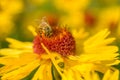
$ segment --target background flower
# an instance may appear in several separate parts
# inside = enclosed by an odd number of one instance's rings
[[[22,12],[23,7],[23,3],[22,0],[10,0],[12,1],[6,0],[1,0],[0,3],[0,26],[1,30],[0,33],[0,37],[1,39],[8,35],[8,33],[9,35],[11,31],[14,31],[11,29],[15,29],[12,27],[15,25],[14,22],[15,19],[17,14],[20,14],[18,13]]]

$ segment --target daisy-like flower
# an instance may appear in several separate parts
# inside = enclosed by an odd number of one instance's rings
[[[105,74],[103,78],[103,80],[108,80],[112,77],[114,80],[118,80],[118,76],[119,72],[111,66],[116,65],[120,62],[117,57],[119,54],[117,53],[118,49],[116,46],[110,45],[115,39],[116,38],[107,38],[107,37],[110,33],[107,29],[103,30],[100,32],[89,38],[83,43],[83,47],[81,46],[75,46],[80,42],[81,38],[80,40],[81,36],[85,35],[74,34],[70,33],[67,29],[56,26],[58,25],[52,26],[48,23],[47,19],[43,18],[41,21],[40,25],[36,28],[36,33],[34,28],[33,27],[29,27],[29,28],[35,36],[33,43],[29,42],[22,42],[11,38],[7,38],[7,41],[10,42],[10,48],[2,49],[0,51],[0,56],[1,54],[0,60],[0,64],[2,64],[2,68],[1,66],[0,71],[1,80],[26,80],[27,77],[30,76],[28,80],[100,80],[100,78],[97,73]],[[80,50],[82,51],[78,51],[78,49]],[[76,31],[71,31],[74,32]],[[32,76],[30,75],[33,74]]]

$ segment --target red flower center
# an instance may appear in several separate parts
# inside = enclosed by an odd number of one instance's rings
[[[52,35],[48,36],[45,35],[45,33],[42,33],[41,36],[38,32],[38,35],[35,37],[33,42],[34,44],[33,49],[34,47],[34,52],[38,54],[42,54],[46,52],[45,51],[42,47],[41,44],[42,42],[46,47],[47,49],[53,52],[56,52],[64,56],[70,55],[74,55],[75,51],[75,41],[71,33],[65,29],[63,29],[59,27],[52,27]]]

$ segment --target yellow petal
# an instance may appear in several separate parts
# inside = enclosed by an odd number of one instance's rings
[[[109,80],[111,75],[111,73],[109,69],[105,74],[103,78],[103,80]]]
[[[112,42],[116,39],[114,38],[107,38],[106,40],[106,37],[111,33],[106,29],[98,33],[94,36],[89,38],[89,39],[85,41],[84,46],[84,50],[85,52],[89,52],[89,50],[99,47],[106,46],[109,44],[111,44],[111,42]]]
[[[119,71],[117,69],[113,70],[109,70],[111,69],[107,70],[107,71],[103,77],[103,80],[119,80]]]
[[[99,57],[97,53],[91,54],[82,54],[79,56],[68,56],[69,59],[73,60],[77,63],[90,62],[92,63],[106,61],[111,61],[107,63],[105,64],[111,64],[109,63],[112,62],[111,65],[113,62],[113,61],[117,59],[116,57],[120,54],[116,53],[112,53],[108,52],[109,53],[103,52],[99,54]],[[119,63],[119,61],[116,62]]]
[[[78,30],[79,31],[75,30],[72,30],[72,35],[73,33],[74,38],[79,39],[83,39],[87,37],[88,35],[87,31],[86,33],[83,27],[82,29]]]
[[[114,65],[118,65],[120,62],[120,60],[115,60],[111,63],[107,65],[109,66]]]
[[[5,57],[1,57],[0,60],[0,64],[6,65],[2,67],[0,69],[0,74],[6,73],[10,71],[20,67],[29,63],[37,59],[37,55],[32,53],[22,53],[19,57],[15,58],[16,57],[8,57],[10,56]]]
[[[6,38],[6,40],[11,44],[9,45],[11,48],[24,49],[32,49],[33,44],[30,42],[23,42],[10,38]]]
[[[18,57],[20,56],[18,55],[22,52],[19,50],[7,48],[3,48],[5,49],[0,49],[0,55],[5,56]]]
[[[5,49],[0,49],[0,55],[5,56],[14,57],[18,58],[16,57],[20,57],[18,56],[22,53],[30,52],[31,54],[32,50],[26,50],[28,49],[22,50],[15,49],[7,48],[3,48]]]
[[[55,57],[51,55],[51,53],[49,52],[49,50],[46,48],[43,43],[40,44],[42,45],[43,49],[46,51],[47,54],[49,55],[52,62],[58,72],[62,78],[62,79],[65,79],[65,75],[62,72],[64,72],[63,68],[60,67],[60,66],[58,66],[58,62],[55,60]],[[61,59],[60,60],[62,63],[63,61],[62,58],[60,57],[60,54],[56,53],[56,57]],[[62,60],[62,61],[61,60]]]
[[[83,77],[79,71],[75,70],[73,70],[74,78],[74,80],[84,80]]]
[[[99,75],[95,72],[92,71],[92,75],[90,76],[92,76],[92,80],[100,80],[100,79]]]
[[[85,75],[84,79],[85,77],[85,80],[93,80],[91,75],[89,71],[85,73],[84,77]]]
[[[45,64],[44,64],[40,65],[40,66],[37,71],[34,75],[35,76],[31,79],[34,80],[43,80],[43,72],[45,71],[43,71],[45,67]]]
[[[91,48],[87,48],[87,51],[84,52],[88,54],[88,53],[91,54],[89,53],[93,54],[95,53],[98,54],[107,53],[114,54],[118,51],[118,47],[114,46],[109,46],[111,45],[107,46],[102,46]]]
[[[51,65],[50,61],[49,63],[47,62],[42,64],[41,65],[38,69],[36,73],[35,73],[33,78],[31,79],[34,80],[52,80],[51,66]]]
[[[116,70],[115,71],[112,75],[110,79],[111,80],[119,80],[119,73],[120,71]]]
[[[94,65],[90,63],[86,63],[86,65],[84,62],[83,64],[79,64],[75,66],[71,67],[71,69],[78,71],[82,74],[80,75],[84,75],[87,74],[85,73],[94,69]]]
[[[78,60],[81,62],[93,62],[97,61],[95,62],[102,61],[106,61],[111,60],[109,61],[114,60],[116,60],[116,56],[117,58],[118,54],[111,54],[107,53],[106,55],[106,53],[102,53],[101,55],[100,53],[98,57],[98,54],[84,54],[80,56]]]
[[[29,31],[31,31],[34,37],[35,36],[38,34],[35,32],[35,28],[34,27],[30,25],[31,26],[28,26]]]
[[[33,62],[29,63],[28,64],[23,66],[19,68],[9,72],[2,75],[1,79],[4,80],[15,80],[13,79],[19,80],[30,74],[31,70],[32,71],[39,66],[39,60],[34,60]]]
[[[92,37],[91,37],[87,40],[85,41],[84,45],[88,46],[86,45],[90,46],[88,45],[94,45],[92,44],[96,45],[103,41],[110,33],[108,30],[109,29],[106,29],[102,31],[97,33],[97,34]]]
[[[66,74],[66,76],[67,80],[75,80],[74,75],[74,74],[71,69],[69,69]]]
[[[49,62],[47,63],[46,64],[46,65],[43,71],[43,79],[46,80],[52,80],[52,76],[51,69],[52,64]]]

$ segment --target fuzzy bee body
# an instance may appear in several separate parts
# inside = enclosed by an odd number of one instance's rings
[[[40,35],[40,37],[43,33],[46,37],[50,37],[51,36],[53,32],[51,27],[47,22],[46,17],[43,17],[38,27],[36,28],[38,28],[37,31]]]

